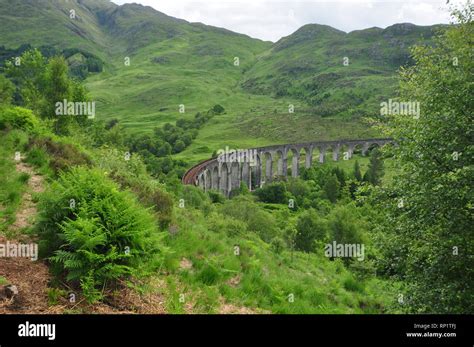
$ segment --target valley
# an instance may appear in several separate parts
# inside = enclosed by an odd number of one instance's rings
[[[275,42],[265,41],[225,29],[179,19],[138,3],[118,5],[108,0],[0,0],[0,177],[0,240],[14,244],[32,243],[40,254],[34,261],[0,254],[0,313],[107,314],[115,313],[166,314],[362,314],[473,313],[472,286],[464,280],[473,276],[470,255],[474,253],[472,210],[473,147],[472,142],[473,5],[452,12],[456,25],[420,26],[406,22],[345,32],[327,25],[309,23]],[[257,156],[232,163],[218,161],[228,148],[252,152]]]

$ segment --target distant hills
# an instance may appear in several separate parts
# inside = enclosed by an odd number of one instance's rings
[[[286,96],[298,98],[320,109],[320,115],[346,114],[350,116],[365,114],[368,109],[373,111],[374,100],[387,95],[393,91],[396,84],[395,74],[400,66],[411,64],[409,47],[415,44],[430,43],[433,36],[442,26],[423,27],[405,23],[391,26],[385,29],[373,28],[346,33],[325,25],[310,24],[302,27],[292,34],[279,40],[266,52],[260,58],[245,75],[242,85],[248,91],[261,94],[269,94],[277,97]]]
[[[93,98],[99,103],[98,111],[102,118],[117,118],[136,132],[144,132],[165,122],[172,122],[184,115],[178,114],[178,105],[186,104],[186,116],[192,117],[195,112],[209,109],[213,104],[223,104],[228,115],[210,122],[208,132],[202,135],[201,143],[232,141],[238,144],[254,145],[250,138],[259,137],[263,144],[273,141],[291,141],[293,137],[314,139],[319,133],[322,139],[332,131],[306,126],[307,133],[296,134],[275,129],[273,120],[280,115],[288,117],[288,103],[295,104],[301,121],[313,119],[317,127],[322,117],[344,119],[350,122],[359,122],[360,118],[377,111],[380,101],[395,97],[397,81],[396,72],[401,65],[410,64],[409,47],[416,43],[430,43],[433,35],[441,26],[422,27],[407,23],[394,25],[385,29],[373,28],[346,33],[325,25],[308,24],[273,44],[223,29],[170,17],[149,7],[135,4],[116,5],[107,0],[0,0],[0,59],[18,54],[20,46],[40,47],[47,53],[63,52],[80,77],[85,78]],[[354,136],[368,136],[356,131]],[[124,63],[127,58],[130,62],[129,66]]]

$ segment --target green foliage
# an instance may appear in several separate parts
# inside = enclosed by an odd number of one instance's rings
[[[400,197],[408,197],[405,210],[394,210],[385,223],[396,230],[384,230],[386,237],[376,234],[384,253],[378,268],[409,280],[416,311],[426,310],[433,298],[420,298],[429,287],[415,277],[416,271],[436,283],[436,274],[453,285],[437,286],[436,292],[442,299],[434,311],[442,311],[455,300],[453,292],[459,292],[465,308],[470,288],[450,279],[442,260],[454,268],[453,275],[462,277],[461,265],[467,265],[466,254],[473,254],[466,232],[472,224],[467,215],[472,204],[466,186],[472,173],[470,142],[456,141],[455,132],[471,137],[465,122],[454,130],[434,131],[433,136],[448,137],[449,143],[428,137],[414,142],[439,151],[460,150],[462,165],[436,171],[429,163],[424,147],[410,147],[411,155],[421,153],[430,176],[408,168],[406,178],[383,202],[383,210],[371,211],[371,203],[378,198],[380,179],[380,158],[372,159],[366,178],[371,184],[361,183],[361,171],[356,161],[353,182],[342,168],[331,163],[301,171],[304,180],[294,179],[266,186],[255,194],[267,204],[255,202],[242,185],[231,201],[216,192],[205,193],[194,187],[182,187],[178,179],[190,163],[207,157],[224,143],[244,149],[277,141],[290,142],[314,140],[314,130],[327,129],[323,139],[365,136],[372,133],[354,119],[377,110],[379,95],[390,95],[395,89],[394,71],[402,64],[411,63],[406,48],[423,34],[429,41],[433,29],[401,25],[346,34],[324,26],[307,26],[274,45],[206,26],[182,23],[163,15],[152,14],[135,5],[119,8],[110,3],[85,1],[75,29],[84,34],[71,37],[61,3],[45,12],[56,35],[45,34],[48,30],[37,30],[37,36],[9,30],[15,8],[6,1],[2,8],[5,24],[0,30],[6,42],[37,42],[53,37],[55,47],[80,46],[62,51],[66,62],[52,46],[41,49],[42,56],[26,45],[16,54],[0,46],[0,56],[25,58],[20,66],[7,65],[7,72],[18,88],[13,102],[28,106],[43,116],[51,116],[55,99],[87,100],[84,86],[68,77],[69,73],[84,79],[92,71],[102,71],[102,61],[107,61],[107,72],[87,79],[105,119],[116,118],[121,122],[95,122],[78,131],[71,119],[63,118],[56,122],[56,133],[72,137],[34,138],[26,149],[27,135],[18,129],[9,132],[11,144],[0,148],[2,156],[9,159],[13,150],[28,149],[27,161],[39,166],[50,164],[57,173],[78,165],[97,165],[106,173],[79,167],[61,175],[43,199],[39,227],[43,252],[47,250],[56,270],[82,289],[89,303],[103,298],[103,289],[154,264],[154,254],[162,255],[155,240],[156,220],[123,189],[131,190],[143,206],[153,207],[161,228],[167,228],[173,219],[180,227],[165,238],[174,254],[167,254],[166,277],[170,292],[190,292],[197,311],[214,312],[222,297],[235,303],[279,313],[331,313],[384,312],[389,299],[380,280],[368,275],[363,281],[352,274],[369,274],[371,265],[352,263],[347,266],[313,253],[293,252],[293,241],[305,252],[313,252],[329,236],[341,242],[366,242],[367,219],[384,220],[382,212]],[[438,92],[432,100],[427,96],[437,88],[454,88],[460,81],[461,91],[452,97],[445,110],[468,118],[472,105],[463,100],[473,92],[468,80],[472,63],[458,67],[465,79],[455,77],[450,85],[430,85],[430,74],[410,89],[418,94],[427,91],[421,100],[428,105],[443,106]],[[0,202],[8,208],[19,203],[27,177],[15,175],[14,164],[10,159],[1,164]],[[437,193],[463,212],[448,212],[448,203],[429,208],[438,221],[422,229],[414,219],[420,215],[424,223],[430,216],[428,203],[403,192],[404,185],[436,200]],[[333,55],[336,62],[343,53],[355,57],[349,68],[319,65]],[[466,243],[458,263],[450,261],[446,247]],[[298,117],[288,116],[286,96],[305,101],[296,105]],[[467,44],[455,54],[461,62],[473,60]],[[9,86],[0,79],[0,101],[11,97]],[[178,270],[181,256],[192,260],[193,267],[188,271]],[[120,70],[126,52],[134,52],[132,66]],[[141,251],[135,254],[122,252],[129,243],[139,244]],[[427,185],[420,182],[438,174],[450,176]],[[166,300],[180,312],[185,312],[175,295]],[[231,56],[240,56],[242,68],[232,67]],[[175,112],[182,100],[186,100],[186,114]],[[298,210],[288,210],[288,199],[295,198]],[[262,95],[250,95],[234,87],[240,84],[246,89]],[[459,198],[442,191],[453,185]],[[147,30],[137,35],[136,23],[143,23]],[[35,14],[35,1],[22,6]],[[396,137],[399,143],[411,138],[400,132]],[[31,27],[30,17],[23,16],[23,27]],[[436,61],[432,70],[446,67],[443,61]],[[125,151],[134,153],[129,161],[122,158]],[[295,294],[296,302],[288,303],[288,293]],[[70,208],[70,197],[75,196],[76,208]],[[135,132],[127,135],[122,128],[131,127]],[[448,166],[446,158],[436,158],[437,162]],[[441,241],[426,246],[431,237]],[[454,224],[459,216],[464,217],[457,228]],[[408,173],[417,176],[410,185]],[[417,132],[412,127],[407,131],[414,137]],[[457,235],[451,240],[443,231]],[[161,181],[150,179],[147,170]],[[233,251],[236,244],[240,250],[238,257]],[[8,216],[1,206],[0,217]],[[405,235],[404,223],[411,224]],[[349,192],[356,203],[348,202]],[[440,252],[443,259],[433,261]],[[300,211],[311,206],[317,210]],[[462,103],[454,108],[457,97]],[[402,214],[401,223],[393,223]],[[285,243],[290,243],[291,257]],[[471,29],[462,33],[472,35]]]
[[[292,178],[287,181],[286,186],[288,191],[292,196],[296,198],[296,206],[306,206],[310,204],[311,194],[311,186],[305,181],[298,178]]]
[[[78,167],[60,175],[59,179],[53,183],[48,191],[42,195],[40,202],[40,219],[36,227],[40,242],[40,254],[50,259],[57,275],[63,276],[73,284],[79,285],[88,299],[94,301],[101,298],[100,288],[113,284],[119,279],[132,275],[144,274],[144,265],[153,266],[162,254],[160,250],[153,218],[149,212],[139,205],[129,193],[119,191],[117,185],[105,177],[101,171],[82,168]]]
[[[297,233],[294,240],[296,249],[306,252],[314,252],[316,246],[315,241],[325,241],[327,237],[327,229],[326,222],[319,216],[315,210],[309,209],[304,212],[300,216],[297,223],[296,227]]]
[[[239,192],[239,195],[244,195],[249,194],[250,191],[249,190],[248,186],[246,182],[242,181],[240,184],[238,192]]]
[[[172,195],[165,191],[165,187],[154,180],[150,179],[145,165],[139,156],[134,154],[129,157],[127,161],[125,158],[125,153],[113,148],[104,147],[96,152],[96,157],[93,163],[106,171],[108,176],[120,185],[121,189],[129,189],[136,195],[142,204],[153,209],[159,221],[160,228],[165,229],[171,224],[174,203]]]
[[[199,188],[191,185],[185,185],[182,189],[178,196],[180,201],[181,199],[184,204],[183,208],[188,208],[190,207],[203,210],[204,211],[209,211],[210,207],[210,200],[206,193]]]
[[[258,208],[257,205],[248,198],[244,196],[240,196],[226,202],[220,209],[220,213],[226,216],[229,216],[244,222],[247,224],[247,229],[256,233],[265,241],[269,242],[277,235],[278,231],[275,221],[270,213]]]
[[[157,218],[159,219],[159,224],[162,229],[168,228],[172,220],[173,205],[174,203],[172,195],[157,187],[150,192],[143,200],[147,203],[153,207],[157,214]]]
[[[286,244],[284,239],[280,237],[275,237],[271,242],[271,247],[273,251],[277,254],[279,254],[286,248]]]
[[[472,112],[474,108],[472,72],[474,68],[472,42],[474,38],[473,7],[469,1],[465,6],[453,12],[459,24],[451,27],[436,39],[436,47],[417,46],[412,52],[416,64],[410,68],[402,70],[401,97],[405,100],[420,102],[421,108],[419,119],[407,116],[395,115],[388,118],[387,135],[394,137],[400,146],[394,148],[396,164],[402,173],[394,179],[393,191],[382,204],[389,213],[383,231],[391,242],[386,253],[399,271],[397,275],[407,280],[408,286],[406,296],[411,299],[407,309],[411,312],[462,313],[473,313],[473,283],[465,279],[474,277],[472,258],[474,253],[473,224],[473,197],[474,157]]]
[[[30,174],[29,174],[25,172],[23,174],[22,172],[18,178],[18,180],[22,183],[26,183],[28,182],[30,178]]]
[[[62,51],[62,55],[66,58],[69,66],[70,74],[76,78],[82,80],[86,78],[91,73],[102,72],[104,63],[101,59],[94,55],[86,51],[74,48],[69,50],[69,48]],[[59,52],[55,53],[58,54]]]
[[[38,49],[25,51],[20,57],[12,59],[13,60],[7,62],[5,68],[6,74],[15,84],[19,90],[19,94],[23,104],[37,114],[41,114],[44,101],[43,96],[46,84],[45,76],[46,72],[46,60]]]
[[[125,144],[129,147],[132,152],[136,152],[141,154],[150,172],[156,177],[162,177],[164,175],[181,177],[187,164],[182,161],[175,160],[169,155],[179,153],[185,150],[192,142],[196,138],[198,129],[202,127],[214,114],[213,108],[204,113],[197,112],[192,120],[183,118],[178,119],[175,126],[167,122],[162,128],[155,128],[153,134],[146,134],[139,136],[130,136],[125,140]]]
[[[55,113],[55,105],[57,102],[61,102],[65,99],[69,101],[74,101],[70,99],[71,93],[71,87],[69,78],[67,74],[68,72],[68,67],[64,57],[57,56],[57,57],[50,58],[46,67],[45,78],[45,91],[44,96],[46,100],[46,104],[44,107],[43,115],[46,117],[52,118]],[[64,120],[64,117],[59,118]]]
[[[32,137],[29,142],[27,147],[30,152],[28,159],[30,163],[41,166],[47,162],[54,173],[58,174],[59,172],[68,170],[76,166],[86,165],[90,165],[91,161],[88,155],[75,145],[61,141],[57,141],[50,137],[40,137]],[[44,153],[48,153],[49,160],[45,158]]]
[[[378,185],[381,183],[381,179],[384,173],[384,168],[383,164],[382,155],[379,149],[377,147],[371,151],[370,156],[370,160],[367,171],[364,176],[364,181],[368,182],[374,185]]]
[[[225,108],[222,106],[218,104],[215,105],[211,108],[213,109],[211,109],[214,114],[223,114],[225,112]]]
[[[348,282],[344,287],[344,280],[351,275],[341,262],[329,260],[321,254],[296,252],[289,252],[277,237],[273,237],[269,243],[263,241],[253,232],[228,233],[225,224],[233,224],[237,220],[220,211],[205,216],[197,210],[185,209],[176,209],[177,221],[180,226],[179,232],[174,236],[166,238],[167,246],[174,250],[169,256],[166,268],[167,287],[172,288],[173,292],[167,296],[174,307],[169,307],[170,312],[185,312],[178,299],[183,287],[186,288],[186,297],[194,302],[203,302],[202,306],[195,303],[193,313],[221,312],[216,306],[222,299],[239,307],[251,307],[253,312],[292,313],[374,313],[387,312],[388,305],[396,296],[385,283],[372,277],[365,280],[357,280],[355,286]],[[179,263],[184,257],[192,262],[192,267],[186,270],[179,268]],[[235,207],[238,200],[248,201],[250,197],[238,197],[229,201]],[[262,210],[262,204],[255,204],[252,208]],[[289,301],[289,293],[294,295],[294,302]],[[219,289],[217,298],[214,289]],[[239,253],[234,253],[238,245]]]
[[[220,277],[220,273],[218,269],[214,266],[211,264],[206,264],[197,275],[197,279],[206,285],[213,285],[218,281]]]
[[[341,168],[337,166],[335,167],[334,167],[332,171],[333,173],[336,177],[338,181],[341,188],[342,188],[345,186],[346,182],[346,175],[345,171]]]
[[[40,168],[46,165],[49,165],[49,156],[45,149],[42,147],[33,147],[29,149],[26,159],[26,162]]]
[[[364,290],[364,286],[353,277],[354,276],[348,275],[344,278],[343,283],[343,285],[346,290],[353,292],[363,292]]]
[[[0,129],[14,128],[24,130],[29,132],[33,132],[39,128],[39,122],[38,120],[31,110],[25,108],[19,107],[8,107],[0,110]]]
[[[70,115],[58,114],[56,104],[65,100],[68,102],[82,102],[87,100],[87,94],[83,86],[79,83],[71,79],[68,74],[68,66],[66,60],[61,56],[56,56],[46,59],[38,49],[33,50],[25,51],[19,58],[15,58],[7,62],[5,68],[7,74],[17,86],[21,98],[22,104],[29,108],[44,118],[51,118],[55,120],[55,125],[54,129],[57,134],[67,134],[69,125],[73,123],[73,120],[80,123],[84,123],[88,115]]]
[[[0,190],[0,234],[8,235],[9,231],[9,227],[16,219],[15,214],[22,201],[21,197],[26,188],[27,176],[16,171],[15,167],[14,156],[16,151],[23,152],[28,138],[27,134],[20,130],[12,130],[8,132],[2,132],[2,136],[0,136],[0,157],[3,157],[0,161]]]
[[[335,166],[325,164],[313,166],[311,168],[302,170],[301,178],[312,184],[308,186],[310,190],[313,190],[313,195],[321,187],[323,195],[325,198],[334,203],[342,196],[346,187],[346,183],[348,180],[348,176],[346,172],[347,168],[345,169],[336,165]]]
[[[287,190],[285,182],[274,182],[265,185],[261,188],[260,188],[255,191],[255,195],[259,198],[259,200],[263,202],[288,204],[288,201],[291,197]]]
[[[210,199],[212,203],[224,203],[226,199],[224,195],[219,191],[210,190],[208,193]]]
[[[0,105],[7,105],[11,103],[13,95],[15,88],[14,84],[3,75],[0,75]]]
[[[357,159],[354,164],[353,175],[355,179],[359,182],[363,181],[362,180],[362,176],[359,163]]]
[[[334,174],[330,176],[329,177],[323,187],[323,189],[325,193],[327,199],[333,203],[335,203],[340,196],[340,184],[338,179],[336,175]]]
[[[47,296],[48,294],[48,305],[53,306],[53,305],[57,305],[60,303],[60,299],[66,297],[67,293],[66,291],[58,288],[49,288],[48,291]]]
[[[178,153],[184,150],[186,146],[184,142],[181,140],[177,140],[174,145],[173,148],[173,153]]]
[[[214,213],[208,216],[207,223],[209,229],[217,233],[224,233],[231,237],[245,234],[247,230],[247,224],[244,222],[231,217],[220,214]]]
[[[362,217],[353,204],[337,206],[328,214],[328,225],[330,233],[330,240],[335,241],[339,244],[359,244],[364,242],[363,231],[363,222]]]

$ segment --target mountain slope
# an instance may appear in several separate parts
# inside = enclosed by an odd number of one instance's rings
[[[258,61],[245,75],[242,85],[248,91],[259,94],[294,97],[315,106],[316,112],[323,116],[339,114],[349,116],[363,115],[377,111],[378,99],[394,97],[396,82],[395,74],[400,66],[410,63],[409,47],[415,44],[430,43],[430,39],[441,26],[422,27],[411,24],[397,24],[385,29],[373,28],[346,33],[323,25],[312,24],[304,26],[291,35],[280,40],[267,52],[260,57]]]
[[[16,48],[22,44],[30,44],[34,46],[42,46],[46,45],[63,48],[80,48],[102,56],[109,45],[108,40],[101,29],[97,15],[98,12],[113,8],[113,4],[108,1],[90,1],[72,0],[68,2],[61,0],[14,0],[12,1],[0,1],[0,35],[1,39],[0,44],[10,48]],[[71,10],[75,10],[75,19],[71,18]]]
[[[408,47],[414,43],[429,42],[436,27],[421,27],[409,24],[399,24],[385,29],[373,28],[346,33],[328,26],[308,24],[274,44],[223,29],[173,18],[151,8],[135,4],[116,5],[107,0],[0,0],[0,58],[17,57],[26,46],[17,51],[18,46],[29,44],[35,47],[46,46],[46,50],[65,54],[70,64],[86,81],[92,98],[97,104],[97,118],[105,120],[115,118],[134,132],[150,132],[154,127],[183,118],[192,118],[196,112],[207,110],[215,104],[221,104],[228,112],[213,119],[202,129],[194,143],[178,156],[188,160],[195,161],[206,158],[216,149],[228,146],[241,148],[288,142],[378,136],[360,121],[361,116],[377,114],[380,101],[395,97],[396,72],[400,65],[409,62]],[[84,62],[90,54],[94,68],[84,68]],[[295,113],[288,113],[288,104],[295,104]],[[69,18],[71,9],[76,10],[76,19]],[[349,58],[349,66],[342,65],[344,57]],[[185,113],[178,112],[180,105],[185,105]],[[101,60],[102,64],[96,64],[96,58]]]
[[[29,44],[35,47],[48,46],[60,51],[69,48],[77,48],[101,58],[104,64],[104,72],[90,76],[87,82],[93,99],[98,103],[98,119],[119,118],[126,125],[137,131],[146,131],[165,122],[174,121],[178,117],[193,117],[196,112],[206,110],[218,102],[225,103],[227,98],[240,109],[244,97],[236,94],[233,87],[238,86],[243,70],[253,64],[256,55],[270,48],[271,44],[223,29],[185,21],[168,16],[149,7],[135,4],[116,5],[108,1],[72,0],[67,2],[58,0],[22,1],[0,0],[0,18],[6,25],[2,26],[0,44],[10,50],[2,56],[11,57],[22,53],[13,50],[22,45]],[[179,104],[186,105],[186,114],[177,113]],[[76,9],[77,19],[71,19],[69,15],[71,9]],[[22,30],[12,30],[20,21]],[[74,57],[71,61],[80,62],[82,57]],[[239,66],[234,65],[235,57],[239,57]],[[260,104],[262,98],[253,98]],[[273,103],[269,97],[265,104]]]

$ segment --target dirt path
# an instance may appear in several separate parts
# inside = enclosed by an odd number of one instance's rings
[[[47,290],[50,279],[48,268],[45,263],[39,260],[34,261],[30,258],[15,256],[17,257],[0,257],[0,275],[8,284],[16,287],[18,294],[11,297],[7,297],[3,284],[0,288],[0,313],[49,313],[48,303]],[[28,165],[21,161],[16,164],[16,170],[20,173],[25,173],[30,176],[27,189],[23,195],[21,204],[17,212],[15,222],[9,227],[9,233],[14,236],[8,240],[4,237],[0,237],[0,244],[7,245],[31,244],[36,241],[30,236],[21,233],[23,229],[32,225],[33,219],[37,213],[36,203],[33,200],[33,194],[44,191],[44,186],[43,177],[39,175]]]
[[[109,299],[107,303],[99,303],[92,305],[87,304],[84,299],[78,298],[77,304],[69,302],[67,296],[58,298],[58,302],[52,306],[48,299],[49,285],[51,278],[47,264],[41,260],[32,261],[29,257],[0,257],[0,280],[7,283],[0,283],[0,314],[60,314],[68,312],[98,313],[111,314],[136,313],[152,313],[157,314],[165,312],[163,296],[156,293],[149,293],[145,295],[141,295],[125,286],[114,293]],[[32,226],[37,212],[36,204],[33,199],[33,194],[44,191],[44,177],[37,174],[33,168],[20,160],[16,165],[16,170],[20,173],[25,173],[30,176],[27,189],[23,195],[21,204],[16,213],[16,219],[9,229],[9,235],[14,235],[8,239],[0,235],[0,245],[35,243],[35,239],[28,234],[22,233],[23,229]],[[5,285],[13,285],[18,290],[18,294],[8,298],[5,289]]]
[[[31,226],[32,220],[37,212],[36,205],[33,200],[32,193],[39,193],[44,191],[44,186],[43,177],[35,173],[35,171],[28,165],[21,161],[16,164],[16,168],[17,172],[24,173],[28,174],[30,177],[28,181],[28,189],[24,194],[22,198],[22,203],[17,212],[16,216],[16,220],[10,227],[12,231],[19,231],[24,228]]]
[[[142,294],[125,286],[109,295],[106,302],[89,305],[79,298],[77,303],[70,303],[65,296],[59,298],[53,306],[48,299],[49,285],[51,278],[47,264],[41,260],[32,261],[29,257],[0,257],[0,280],[4,279],[7,283],[0,283],[0,314],[62,314],[67,312],[74,313],[91,313],[114,314],[132,313],[145,314],[166,314],[165,303],[166,299],[162,293],[166,285],[163,280],[155,278],[151,279],[152,283],[148,283],[148,287],[154,288],[154,291]],[[9,240],[0,235],[0,245],[34,243],[34,238],[22,232],[25,228],[32,226],[37,212],[36,204],[33,199],[34,194],[44,191],[44,178],[36,173],[32,167],[23,162],[18,162],[15,169],[20,173],[25,173],[29,175],[28,186],[22,197],[22,201],[16,213],[16,219],[9,229],[9,235],[14,235]],[[249,314],[260,313],[250,308],[233,305],[220,298],[219,303],[218,314]],[[18,294],[8,298],[4,289],[6,284],[16,286]],[[182,269],[192,269],[192,263],[184,257],[179,264]],[[193,304],[189,303],[186,308],[186,313],[195,313]],[[233,278],[228,285],[237,286],[241,278]]]

